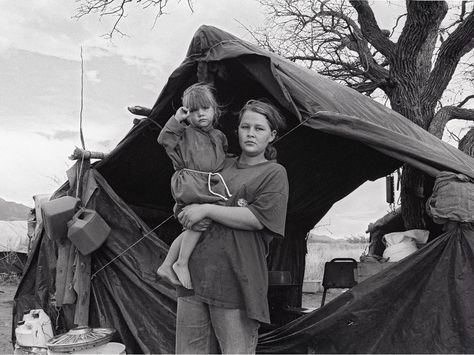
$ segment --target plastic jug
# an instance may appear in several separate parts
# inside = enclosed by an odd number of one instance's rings
[[[20,321],[15,331],[16,340],[18,345],[25,347],[35,347],[46,348],[46,342],[54,336],[50,319],[48,315],[41,309],[35,309],[24,315],[24,320]]]
[[[110,233],[111,229],[103,219],[96,211],[88,209],[80,209],[73,217],[68,224],[68,231],[67,236],[78,250],[84,255],[87,255],[99,248],[106,240]]]
[[[45,202],[41,205],[45,229],[51,240],[59,240],[67,236],[67,222],[73,217],[79,206],[80,199],[69,196],[65,196]]]

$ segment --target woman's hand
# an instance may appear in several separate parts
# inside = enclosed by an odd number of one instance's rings
[[[198,232],[203,232],[207,230],[211,225],[213,221],[211,219],[207,218],[204,219],[196,223],[192,226],[192,230]]]
[[[207,217],[207,204],[192,204],[184,207],[178,215],[178,219],[181,224],[187,229],[192,229],[194,225]]]

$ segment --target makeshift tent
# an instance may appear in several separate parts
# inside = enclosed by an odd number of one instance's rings
[[[26,262],[28,250],[29,240],[27,233],[27,221],[0,221],[0,272],[10,272],[21,273],[25,262]]]
[[[271,270],[290,270],[294,282],[302,284],[306,249],[305,235],[333,205],[368,180],[374,180],[388,174],[405,162],[433,176],[442,170],[458,172],[474,179],[474,159],[438,139],[395,112],[361,94],[213,27],[201,26],[192,40],[185,59],[171,75],[147,118],[139,120],[107,158],[94,165],[88,174],[82,195],[83,203],[99,212],[113,231],[102,247],[92,254],[90,326],[117,328],[119,339],[127,345],[127,352],[169,353],[174,351],[175,293],[169,286],[156,280],[155,271],[163,259],[169,243],[179,234],[180,226],[171,218],[173,202],[169,186],[173,169],[169,159],[156,140],[161,127],[180,105],[180,98],[185,88],[198,81],[212,81],[225,111],[219,126],[227,135],[231,152],[238,153],[238,145],[234,134],[238,111],[248,99],[267,98],[277,105],[287,119],[288,129],[275,144],[279,154],[279,161],[287,170],[290,183],[286,238],[273,244],[268,263]],[[453,263],[466,245],[461,238],[444,240],[433,244],[411,264],[401,263],[391,270],[390,276],[365,280],[353,293],[342,296],[309,316],[262,336],[258,350],[268,352],[301,352],[309,344],[317,351],[412,352],[420,334],[434,338],[459,326],[473,328],[472,308],[460,323],[446,321],[449,301],[438,301],[433,294],[428,294],[434,313],[418,312],[415,324],[431,324],[431,317],[441,316],[435,329],[419,326],[414,333],[404,329],[402,318],[385,331],[381,325],[417,304],[414,300],[425,292],[422,284],[401,294],[391,292],[412,281],[432,267],[432,255],[439,256],[438,267]],[[55,244],[43,235],[37,241],[15,298],[14,325],[25,308],[43,307],[58,324],[59,330],[72,327],[72,309],[64,305],[59,313],[54,306]],[[423,343],[425,352],[449,352],[451,344],[465,335],[451,332],[448,338],[442,337],[441,344]],[[473,297],[471,287],[466,294],[449,288],[451,297],[462,300],[459,315]],[[428,273],[437,290],[447,287],[452,273],[440,277]],[[353,321],[349,298],[363,296],[363,303],[357,303],[357,322]],[[74,193],[72,180],[55,193],[53,198]],[[380,299],[394,307],[389,313],[386,307],[370,308]],[[390,347],[378,343],[377,331],[390,339]],[[337,330],[342,342],[336,344],[326,335]],[[471,341],[456,349],[474,351]],[[469,284],[473,287],[472,274],[461,274]],[[446,257],[435,251],[439,246],[444,245]],[[298,306],[298,297],[291,297],[291,304]],[[345,338],[347,326],[355,330]],[[367,327],[378,318],[377,328]],[[295,296],[302,296],[300,287]]]

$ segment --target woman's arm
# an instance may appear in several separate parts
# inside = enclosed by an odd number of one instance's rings
[[[209,218],[216,222],[235,229],[250,230],[260,230],[264,228],[264,226],[248,208],[244,207],[235,207],[210,204],[193,204],[184,207],[182,211],[178,216],[179,221],[184,227],[189,229],[196,223],[205,218]]]

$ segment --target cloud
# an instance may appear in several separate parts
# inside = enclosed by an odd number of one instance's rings
[[[86,77],[89,82],[98,83],[102,82],[101,81],[98,76],[99,76],[99,72],[96,70],[90,70],[85,73],[85,75]]]
[[[98,145],[108,149],[112,148],[112,140],[103,140],[101,141],[97,141],[97,143]]]
[[[5,37],[1,36],[0,37],[0,52],[3,52],[11,46],[11,41]]]
[[[75,139],[79,136],[77,131],[67,130],[56,130],[51,133],[41,132],[35,132],[35,133],[48,139],[49,140],[70,140]]]

